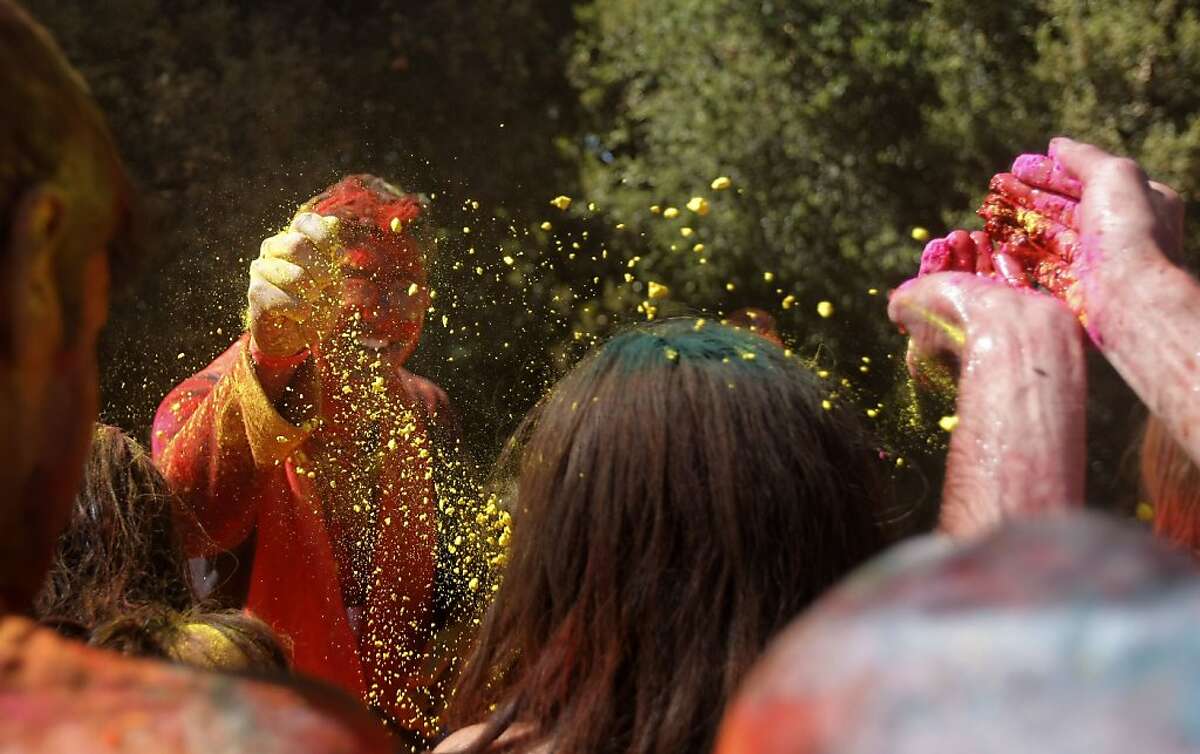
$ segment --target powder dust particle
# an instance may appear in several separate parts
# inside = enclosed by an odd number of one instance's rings
[[[794,295],[788,295],[784,297],[781,303],[781,308],[788,310],[792,308],[795,305],[796,299]]]
[[[832,303],[828,301],[820,301],[817,305],[816,310],[819,316],[823,318],[830,318],[834,313],[834,307]]]
[[[545,221],[540,224],[540,229],[547,232],[552,229],[552,225],[549,221]]]
[[[679,216],[679,210],[675,207],[667,207],[662,213],[664,218],[669,219],[673,219]]]
[[[647,289],[648,293],[648,297],[652,300],[659,300],[665,298],[670,294],[669,286],[652,281],[649,281]]]
[[[550,201],[550,204],[560,210],[564,211],[570,208],[573,200],[569,197],[565,195],[559,195]]]
[[[955,415],[947,415],[949,416],[944,416],[939,420],[938,424],[941,429],[947,432],[953,432],[959,424],[959,418]]]
[[[911,237],[918,242],[924,242],[928,240],[930,236],[929,231],[923,227],[918,226],[911,229]]]
[[[704,216],[710,213],[710,206],[708,201],[703,197],[697,196],[691,198],[686,205],[689,210],[700,216]]]
[[[732,186],[732,182],[730,178],[726,176],[722,176],[714,179],[711,183],[711,188],[716,191],[727,190]]]
[[[1154,507],[1149,502],[1142,501],[1137,504],[1135,511],[1136,518],[1142,522],[1149,522],[1153,521],[1155,513]]]

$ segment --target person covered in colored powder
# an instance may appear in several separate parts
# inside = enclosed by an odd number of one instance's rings
[[[321,754],[392,750],[379,724],[341,694],[294,680],[285,685],[242,679],[91,649],[26,618],[49,570],[60,533],[70,519],[98,409],[97,339],[108,314],[110,273],[123,273],[137,257],[136,233],[130,233],[133,193],[106,122],[84,83],[46,31],[10,0],[0,0],[0,184],[0,277],[5,285],[0,312],[0,445],[0,643],[0,750],[17,752],[286,752]]]
[[[423,211],[420,200],[371,175],[350,175],[302,206],[285,230],[263,241],[260,256],[251,264],[246,332],[210,365],[177,386],[163,399],[154,421],[153,456],[200,525],[184,535],[190,555],[210,555],[253,540],[247,607],[292,640],[296,670],[322,678],[357,694],[401,728],[425,737],[437,733],[428,679],[422,679],[422,649],[430,642],[438,527],[430,444],[431,424],[448,413],[444,392],[403,368],[417,344],[430,297],[422,248],[410,230]]]
[[[1084,501],[1085,333],[1153,413],[1148,445],[1151,493],[1171,494],[1190,483],[1176,466],[1198,460],[1196,392],[1200,387],[1195,351],[1200,325],[1200,283],[1172,262],[1182,238],[1182,205],[1174,191],[1149,179],[1136,163],[1068,139],[1055,139],[1046,155],[1024,155],[992,184],[1006,195],[988,199],[989,230],[970,234],[960,230],[927,246],[920,277],[893,293],[888,315],[909,334],[909,366],[948,361],[958,365],[958,424],[950,444],[940,530],[955,537],[930,537],[901,547],[861,570],[781,634],[750,677],[724,721],[717,754],[821,754],[980,752],[1191,752],[1200,750],[1196,711],[1200,698],[1200,644],[1195,629],[1200,610],[1200,583],[1193,560],[1127,523],[1073,510]],[[1191,528],[1182,505],[1155,528],[1168,545],[1186,544]]]

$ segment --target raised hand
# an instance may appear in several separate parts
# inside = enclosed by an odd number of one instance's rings
[[[1086,376],[1079,325],[1069,310],[1053,298],[1028,290],[1017,290],[998,279],[965,271],[928,274],[904,284],[891,295],[888,316],[910,336],[908,363],[915,375],[931,360],[958,364],[957,425],[951,443],[940,521],[942,530],[957,537],[976,534],[1010,515],[1024,515],[1079,504],[1083,497]],[[949,260],[965,265],[968,253],[980,250],[966,233],[947,238]]]
[[[1048,155],[1025,154],[1017,158],[1010,173],[998,174],[990,182],[990,192],[979,213],[985,220],[986,232],[1000,254],[1017,261],[1026,276],[1014,284],[1031,281],[1066,303],[1086,324],[1095,305],[1104,306],[1113,287],[1124,285],[1166,258],[1178,257],[1182,235],[1183,205],[1175,191],[1162,184],[1151,181],[1134,161],[1109,155],[1096,147],[1064,139],[1052,140]]]
[[[282,358],[298,353],[320,341],[336,323],[340,307],[339,248],[337,237],[338,220],[303,211],[297,214],[287,229],[262,241],[260,256],[250,264],[248,327],[255,351],[270,358]]]

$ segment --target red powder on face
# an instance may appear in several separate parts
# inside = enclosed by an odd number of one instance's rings
[[[366,328],[364,334],[411,350],[416,344],[427,303],[426,273],[421,245],[410,235],[409,227],[423,212],[422,204],[416,195],[404,193],[372,175],[350,175],[331,186],[311,201],[305,208],[320,215],[340,218],[339,239],[344,246],[342,265],[347,275],[344,297],[347,314],[358,311]]]

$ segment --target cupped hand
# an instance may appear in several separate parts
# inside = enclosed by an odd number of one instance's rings
[[[1064,338],[1079,338],[1079,325],[1069,310],[1053,298],[1010,286],[991,276],[981,276],[967,271],[950,271],[924,275],[907,282],[894,291],[889,302],[888,315],[910,337],[907,358],[909,371],[919,377],[928,363],[969,365],[980,352],[996,349],[1006,342],[1039,343]],[[961,250],[978,250],[964,232],[961,237],[952,234],[953,246]]]
[[[1090,145],[1059,137],[1051,142],[1048,155],[1022,155],[1013,163],[1012,172],[993,177],[990,195],[980,212],[987,222],[988,235],[1001,251],[1020,262],[1027,276],[1067,304],[1085,322],[1089,312],[1104,305],[1116,287],[1131,284],[1150,267],[1180,255],[1183,227],[1183,204],[1178,194],[1168,186],[1149,180],[1135,161],[1115,156]]]

